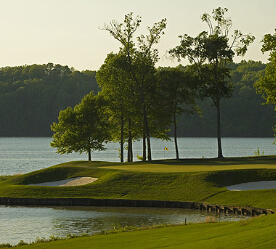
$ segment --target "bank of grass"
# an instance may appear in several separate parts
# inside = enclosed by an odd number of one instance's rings
[[[26,174],[0,178],[0,197],[19,197],[42,198],[92,198],[125,199],[160,200],[185,201],[205,202],[229,205],[248,206],[276,209],[276,190],[240,191],[227,191],[226,186],[243,182],[269,180],[276,180],[276,157],[272,156],[265,157],[232,158],[220,159],[205,159],[167,160],[149,162],[124,163],[98,162],[87,162],[83,161],[66,163],[44,169]],[[84,186],[66,187],[52,187],[30,186],[27,184],[61,180],[78,176],[89,176],[99,178],[96,182]]]
[[[72,249],[79,248],[86,249],[91,248],[95,249],[124,248],[138,249],[157,248],[170,248],[174,249],[181,248],[194,248],[192,249],[200,248],[209,249],[207,248],[217,249],[215,248],[242,249],[248,248],[253,249],[268,249],[275,248],[276,236],[275,237],[276,223],[276,215],[269,215],[236,222],[220,223],[211,223],[175,226],[152,229],[104,235],[98,235],[87,237],[36,244],[19,247],[26,249],[34,249],[38,248],[43,249]]]

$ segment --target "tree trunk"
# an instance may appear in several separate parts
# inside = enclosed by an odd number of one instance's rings
[[[91,149],[89,148],[87,152],[88,154],[88,161],[91,161]]]
[[[176,159],[179,160],[179,153],[178,149],[177,136],[177,125],[176,120],[176,116],[175,112],[173,116],[174,120],[174,137],[175,147],[176,155]]]
[[[148,123],[148,119],[146,109],[144,104],[143,106],[143,111],[144,119],[145,129],[147,141],[148,158],[148,161],[151,161],[152,160],[151,153],[151,149],[150,136]]]
[[[221,129],[220,114],[220,102],[218,99],[217,103],[216,108],[217,106],[217,134],[218,150],[218,158],[223,158],[222,150],[221,137]]]
[[[144,130],[143,132],[143,161],[146,161],[146,137],[144,133]]]
[[[128,119],[129,123],[128,125],[129,125],[128,129],[129,129],[128,145],[128,162],[133,162],[133,152],[132,143],[132,139],[131,124],[131,120],[130,118]]]
[[[120,149],[120,156],[121,162],[124,162],[124,118],[125,117],[121,116],[121,134]]]

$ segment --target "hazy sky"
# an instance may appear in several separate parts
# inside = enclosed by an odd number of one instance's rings
[[[0,0],[0,23],[1,27],[0,50],[0,67],[7,66],[15,66],[27,64],[42,64],[50,62],[76,68],[80,70],[98,70],[109,52],[118,52],[119,43],[105,31],[99,30],[100,27],[114,19],[122,23],[125,14],[131,12],[142,17],[142,24],[139,32],[146,33],[146,27],[151,26],[163,18],[167,18],[167,27],[158,47],[161,59],[158,66],[174,66],[179,63],[166,58],[166,51],[179,44],[178,35],[187,34],[195,36],[200,32],[207,29],[206,25],[201,22],[200,17],[204,12],[211,13],[214,8],[225,7],[229,9],[227,16],[233,20],[233,29],[240,29],[244,34],[251,33],[256,37],[255,43],[251,45],[247,54],[243,59],[261,60],[266,63],[267,55],[261,54],[261,39],[265,33],[274,33],[276,26],[276,0],[270,0],[150,0],[30,0]]]

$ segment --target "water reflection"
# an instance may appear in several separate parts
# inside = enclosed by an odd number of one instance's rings
[[[77,234],[79,235],[83,233],[94,234],[104,230],[108,230],[113,229],[114,225],[131,226],[147,226],[161,224],[180,224],[185,222],[185,218],[189,222],[205,222],[206,216],[211,215],[204,212],[200,212],[181,209],[139,208],[94,207],[56,207],[52,208],[44,207],[12,207],[0,206],[0,243],[17,244],[21,239],[29,243],[33,241],[38,237],[48,238],[52,235],[63,237],[69,234]],[[227,215],[222,215],[218,217],[218,221],[224,221],[244,219],[245,217],[238,217]]]

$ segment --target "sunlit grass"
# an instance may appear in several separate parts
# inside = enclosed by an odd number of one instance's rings
[[[21,247],[19,248],[34,249],[38,248],[43,249],[66,249],[81,248],[86,249],[91,248],[95,249],[124,248],[138,249],[143,248],[170,248],[174,249],[181,248],[205,249],[212,248],[244,249],[248,248],[253,249],[268,249],[275,248],[276,215],[270,215],[268,216],[255,218],[248,220],[237,222],[218,223],[198,224],[184,226],[176,226],[151,229],[129,232],[124,232],[105,235],[99,235],[88,237],[56,241],[48,243],[42,243]]]
[[[276,156],[267,156],[265,157],[255,157],[235,158],[213,159],[196,159],[174,160],[165,160],[155,161],[151,163],[143,162],[145,163],[123,164],[117,165],[105,166],[105,168],[120,170],[132,171],[141,172],[162,172],[166,173],[187,172],[218,171],[225,170],[258,169],[267,168],[272,169],[276,169]]]
[[[100,162],[90,162],[82,161],[65,163],[55,166],[26,174],[4,178],[0,178],[0,197],[14,197],[18,198],[22,197],[35,198],[87,198],[110,199],[160,200],[205,202],[229,205],[251,206],[255,207],[276,209],[276,190],[236,191],[228,191],[226,186],[246,182],[255,181],[276,180],[276,157],[272,156],[268,157],[229,158],[223,159],[200,159],[172,160],[154,161],[150,163],[146,162],[124,163]],[[54,187],[30,186],[27,184],[32,184],[53,181],[57,181],[70,178],[83,176],[99,178],[95,182],[87,185],[70,187]]]
[[[276,190],[236,191],[227,191],[226,186],[249,181],[276,180],[276,157],[271,156],[267,157],[258,157],[214,159],[160,160],[162,161],[127,163],[95,162],[78,161],[66,163],[22,175],[6,176],[0,176],[0,197],[62,198],[66,197],[75,198],[139,199],[148,200],[161,200],[192,201],[241,206],[249,206],[276,209]],[[45,249],[66,248],[102,248],[202,248],[273,248],[275,244],[276,214],[251,220],[234,223],[214,223],[169,227],[139,231],[103,235],[22,246],[21,248]],[[61,180],[79,176],[86,176],[97,177],[98,181],[84,186],[68,187],[52,187],[30,186],[26,184]]]

